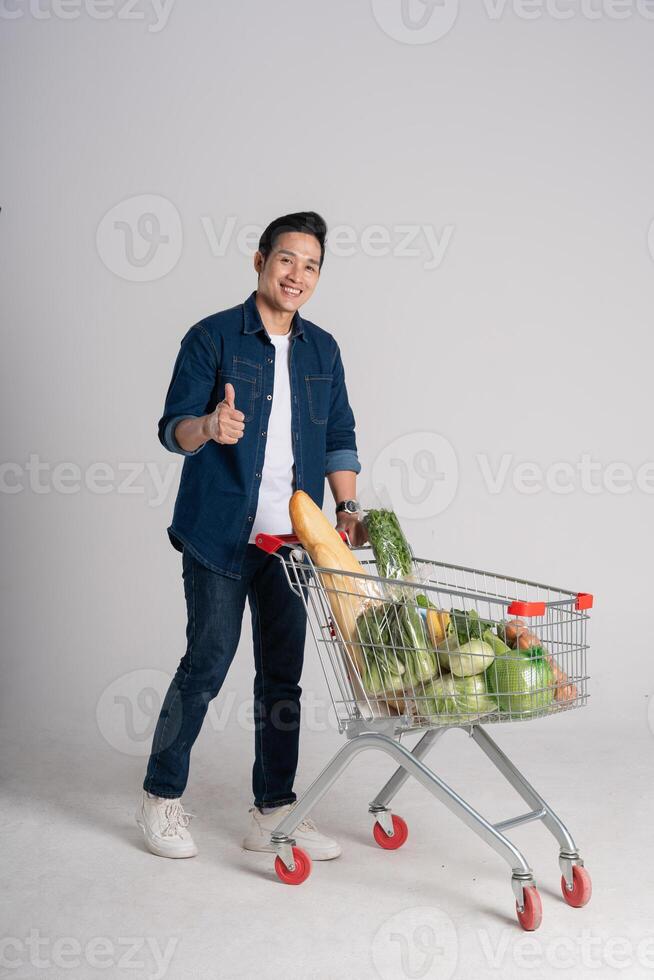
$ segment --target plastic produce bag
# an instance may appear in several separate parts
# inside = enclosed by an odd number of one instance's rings
[[[363,521],[367,530],[379,574],[382,578],[401,579],[410,579],[413,575],[413,554],[394,511],[386,509],[370,509],[365,512]]]

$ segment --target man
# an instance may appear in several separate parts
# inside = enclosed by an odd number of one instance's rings
[[[361,468],[357,455],[354,418],[348,399],[339,347],[331,335],[299,315],[299,309],[310,299],[319,281],[325,250],[326,224],[316,212],[302,212],[279,217],[265,229],[254,258],[258,287],[243,304],[210,316],[193,326],[182,339],[158,431],[163,446],[186,457],[168,537],[181,553],[187,612],[187,647],[161,708],[136,818],[150,850],[161,857],[182,858],[198,854],[180,798],[187,784],[191,751],[210,702],[219,693],[238,645],[246,598],[251,610],[255,667],[254,690],[255,760],[252,775],[254,802],[244,848],[271,852],[270,834],[298,799],[292,789],[297,767],[300,720],[300,683],[307,617],[301,599],[290,590],[280,559],[266,554],[253,543],[258,532],[290,533],[288,502],[294,490],[303,489],[321,506],[326,475],[336,503],[337,527],[345,529],[354,545],[366,539],[356,495],[356,477]],[[299,845],[315,860],[335,858],[341,853],[338,842],[320,833],[311,819],[304,819],[294,834]]]

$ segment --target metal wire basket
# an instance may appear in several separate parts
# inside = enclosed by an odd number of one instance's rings
[[[276,551],[286,570],[290,588],[302,598],[341,732],[353,735],[367,729],[399,732],[415,729],[458,726],[483,720],[484,725],[553,715],[584,705],[587,700],[587,623],[593,597],[589,595],[478,569],[414,558],[411,578],[398,580],[379,577],[373,558],[362,559],[363,574],[315,566],[305,550],[296,546]]]

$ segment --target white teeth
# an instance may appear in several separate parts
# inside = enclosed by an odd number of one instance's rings
[[[282,289],[285,291],[293,295],[297,295],[301,294],[299,289],[294,289],[290,287],[282,285]]]

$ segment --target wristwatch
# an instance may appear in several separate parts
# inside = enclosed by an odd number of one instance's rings
[[[340,502],[336,507],[336,513],[338,514],[344,512],[350,514],[358,514],[361,510],[359,501],[354,499],[348,499]]]

